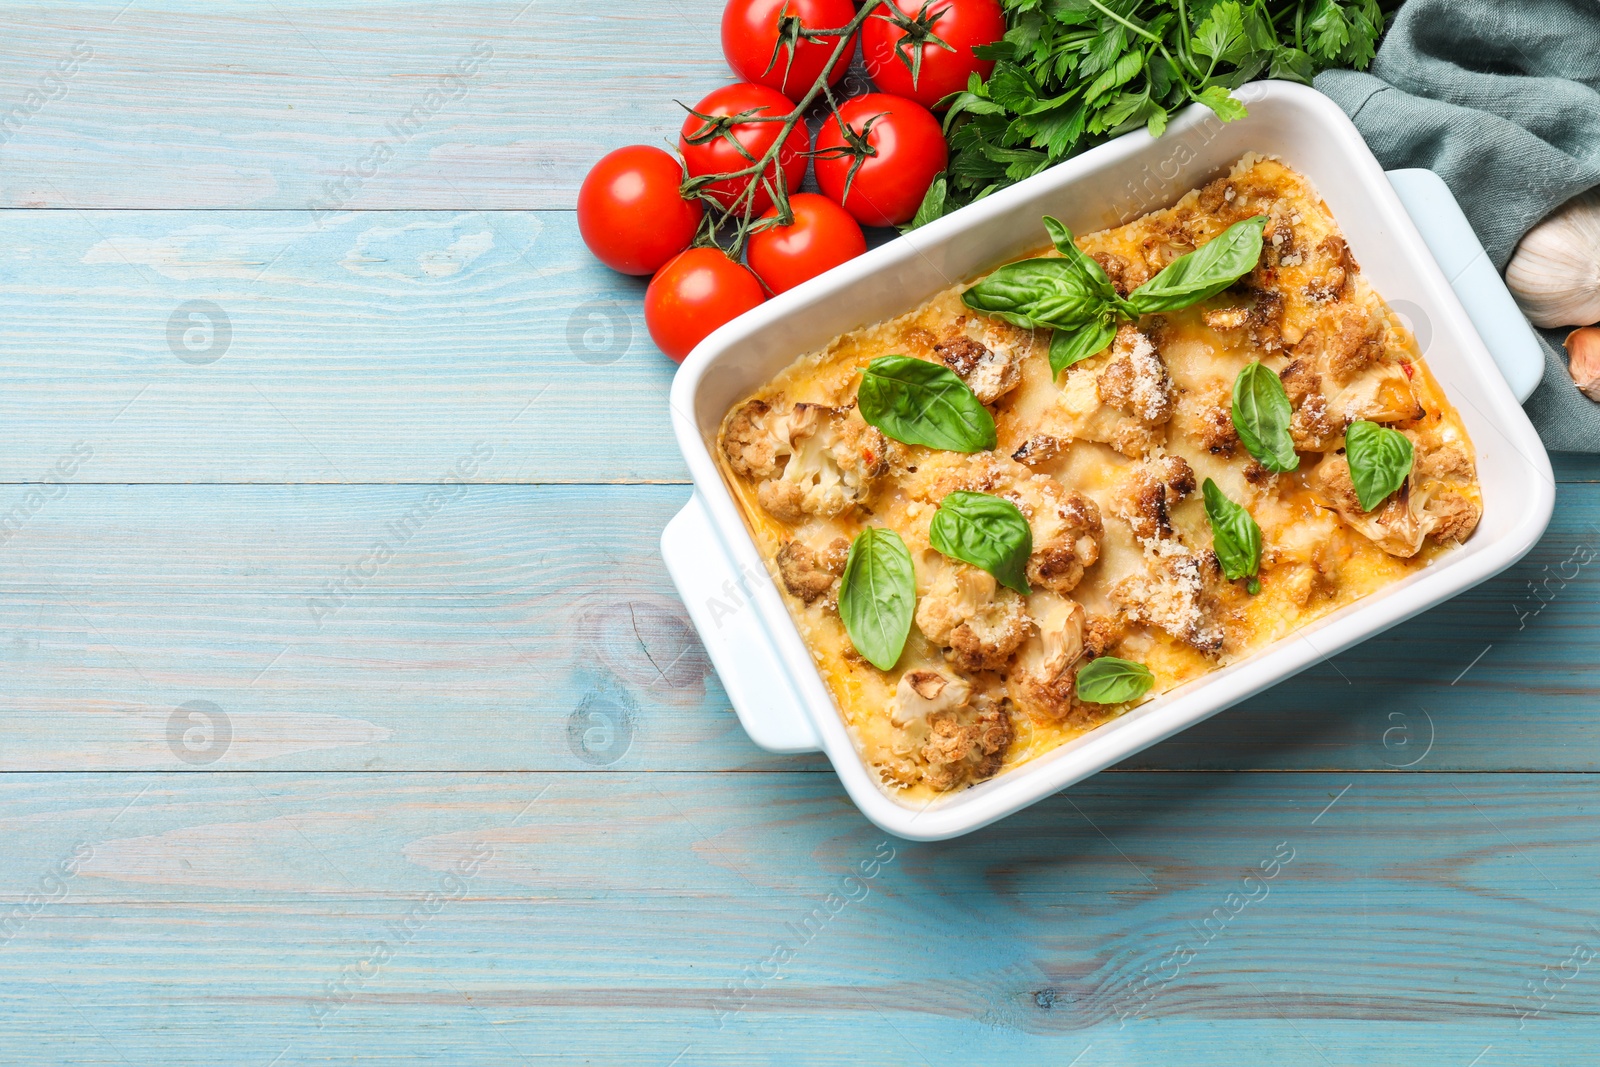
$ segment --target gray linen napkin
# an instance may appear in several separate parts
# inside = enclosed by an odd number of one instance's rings
[[[1503,270],[1522,235],[1550,211],[1574,195],[1600,184],[1600,0],[1408,0],[1397,14],[1369,72],[1327,71],[1314,84],[1348,113],[1385,168],[1423,167],[1437,172],[1451,188],[1498,270]],[[1567,374],[1561,331],[1539,331],[1548,357],[1544,379],[1525,407],[1550,450],[1600,453],[1600,406],[1578,393]]]

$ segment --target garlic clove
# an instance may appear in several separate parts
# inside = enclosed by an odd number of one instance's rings
[[[1600,402],[1600,327],[1592,326],[1573,331],[1567,337],[1565,343],[1569,359],[1569,373],[1578,389],[1592,400]]]
[[[1507,285],[1530,320],[1539,327],[1582,326],[1600,323],[1600,188],[1571,199],[1529,231],[1522,239],[1505,273]]]

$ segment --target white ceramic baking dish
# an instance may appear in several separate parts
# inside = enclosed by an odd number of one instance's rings
[[[663,533],[663,556],[745,729],[759,745],[776,752],[825,751],[851,797],[873,823],[906,839],[933,840],[959,835],[1004,817],[1482,582],[1523,556],[1546,530],[1555,489],[1548,457],[1518,402],[1537,382],[1543,361],[1535,341],[1442,182],[1424,170],[1385,175],[1349,120],[1331,101],[1309,88],[1274,80],[1241,89],[1250,116],[1225,125],[1197,106],[1181,114],[1158,141],[1141,131],[1106,144],[873,251],[776,298],[713,333],[686,359],[671,388],[672,422],[695,485],[694,496]],[[1176,689],[1024,766],[930,804],[911,806],[883,791],[860,757],[712,459],[715,433],[728,409],[795,359],[843,332],[903,313],[937,292],[1044,245],[1041,215],[1054,214],[1080,234],[1120,223],[1166,204],[1218,174],[1248,150],[1276,155],[1308,177],[1328,203],[1369,280],[1414,329],[1430,366],[1458,407],[1476,447],[1484,504],[1483,522],[1466,545],[1427,568],[1238,663]]]

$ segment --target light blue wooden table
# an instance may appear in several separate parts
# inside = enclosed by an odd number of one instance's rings
[[[668,583],[654,544],[689,489],[665,419],[670,366],[647,342],[638,306],[642,288],[587,258],[569,208],[586,165],[609,147],[670,137],[685,103],[728,78],[714,37],[718,0],[437,2],[114,0],[0,9],[0,647],[6,684],[0,696],[0,1062],[7,1064],[972,1064],[1593,1064],[1600,1031],[1600,707],[1599,462],[1561,458],[1555,524],[1528,561],[1476,591],[989,830],[939,846],[887,841],[857,814],[824,761],[766,755],[746,741]]]

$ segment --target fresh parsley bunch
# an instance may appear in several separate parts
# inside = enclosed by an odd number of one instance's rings
[[[1226,122],[1244,116],[1245,108],[1230,91],[1260,76],[1309,83],[1317,72],[1332,67],[1365,68],[1373,58],[1387,10],[1398,6],[1398,0],[1002,0],[1010,27],[1003,41],[978,51],[998,63],[986,82],[976,78],[950,104],[945,125],[952,157],[945,177],[935,182],[912,226],[920,225],[1103,141],[1142,126],[1159,137],[1172,112],[1194,101],[1206,105]]]

